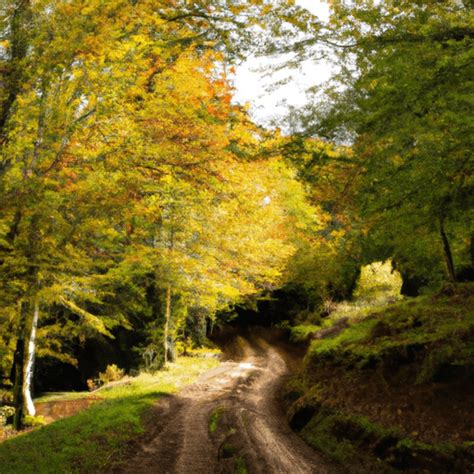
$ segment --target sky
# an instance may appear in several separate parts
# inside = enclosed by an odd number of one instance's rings
[[[301,70],[293,69],[285,69],[274,74],[270,77],[266,77],[264,72],[258,70],[278,61],[274,58],[259,58],[251,57],[237,67],[233,82],[235,89],[234,102],[248,105],[253,120],[261,125],[270,126],[273,119],[278,123],[286,114],[289,105],[297,106],[305,104],[305,90],[309,87],[327,80],[331,72],[327,63],[323,62],[316,63],[309,61],[303,63]],[[306,8],[324,20],[328,18],[329,8],[327,1],[313,0],[297,0],[296,3],[300,6]],[[285,84],[269,91],[272,85],[281,80],[286,80]]]

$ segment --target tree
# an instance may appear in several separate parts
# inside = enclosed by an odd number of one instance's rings
[[[472,12],[469,4],[455,1],[441,2],[333,2],[331,19],[328,26],[338,60],[339,72],[327,88],[325,98],[319,98],[298,123],[306,132],[352,144],[357,172],[350,188],[364,226],[361,230],[366,254],[374,256],[378,252],[387,257],[387,249],[405,275],[418,275],[433,283],[443,279],[456,280],[456,265],[468,265],[467,249],[472,231],[467,223],[472,220],[472,177],[470,99],[472,91]],[[309,45],[321,39],[319,30],[304,31]]]
[[[295,250],[299,228],[313,225],[315,210],[306,200],[306,193],[291,167],[283,162],[275,150],[273,139],[253,124],[242,109],[233,105],[223,62],[239,54],[259,25],[265,25],[273,13],[270,6],[257,0],[238,6],[228,0],[177,5],[166,2],[108,2],[75,0],[70,2],[9,2],[0,10],[4,24],[1,47],[0,188],[0,302],[3,308],[0,323],[13,336],[1,335],[2,371],[12,362],[16,410],[15,426],[20,428],[25,411],[33,412],[31,392],[34,360],[48,354],[74,363],[74,355],[65,352],[66,343],[99,334],[112,338],[118,326],[132,328],[133,321],[144,315],[152,323],[149,338],[165,361],[173,355],[170,347],[189,316],[203,321],[214,319],[218,311],[275,288],[285,280],[288,260]],[[280,2],[278,7],[293,12],[292,2]]]

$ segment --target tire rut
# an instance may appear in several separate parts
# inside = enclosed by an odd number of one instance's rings
[[[152,433],[145,437],[134,456],[123,465],[116,467],[110,472],[121,473],[225,474],[235,472],[238,466],[245,466],[248,473],[278,473],[299,474],[332,472],[317,453],[310,448],[289,428],[277,397],[288,368],[284,352],[258,336],[251,334],[244,338],[240,337],[234,342],[239,347],[231,352],[235,355],[239,352],[239,361],[225,361],[218,368],[205,373],[198,381],[167,401],[167,405],[157,411],[153,421]],[[214,433],[210,433],[209,424],[210,418],[215,409],[221,413]]]

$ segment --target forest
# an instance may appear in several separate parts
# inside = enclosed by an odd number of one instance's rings
[[[474,18],[471,0],[332,0],[327,21],[293,0],[0,0],[0,472],[198,472],[471,472],[474,468],[474,420],[468,404],[474,394],[474,287],[473,136]],[[282,69],[297,77],[305,63],[331,63],[331,78],[308,89],[304,106],[291,106],[284,120],[272,126],[258,124],[247,105],[235,102],[234,77],[239,64],[249,57],[280,59],[280,63],[266,66],[269,76]],[[248,386],[259,391],[243,398],[242,410],[266,410],[259,398],[276,401],[289,425],[287,438],[276,438],[267,458],[253,449],[264,428],[244,440],[245,421],[232,412],[231,397]],[[171,426],[196,422],[201,417],[210,423],[193,429],[210,454],[219,445],[214,466],[197,450],[180,448],[175,460],[169,457],[174,448],[158,436],[179,439]],[[185,387],[215,370],[234,385],[233,370],[248,378],[245,387],[214,396],[209,382],[202,399]],[[60,392],[81,406],[80,413],[52,422],[40,410]],[[170,408],[156,415],[160,429],[151,437],[152,408],[167,393]],[[154,460],[139,450],[155,436]],[[58,455],[51,440],[64,438],[70,443]],[[267,440],[277,428],[267,425]]]

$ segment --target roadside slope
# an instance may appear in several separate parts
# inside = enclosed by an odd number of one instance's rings
[[[286,398],[292,426],[310,444],[353,472],[367,472],[367,469],[442,472],[468,472],[474,468],[472,399],[474,394],[474,284],[460,284],[446,287],[437,295],[403,301],[350,323],[348,327],[326,338],[312,341],[309,347],[303,372],[286,386]]]

